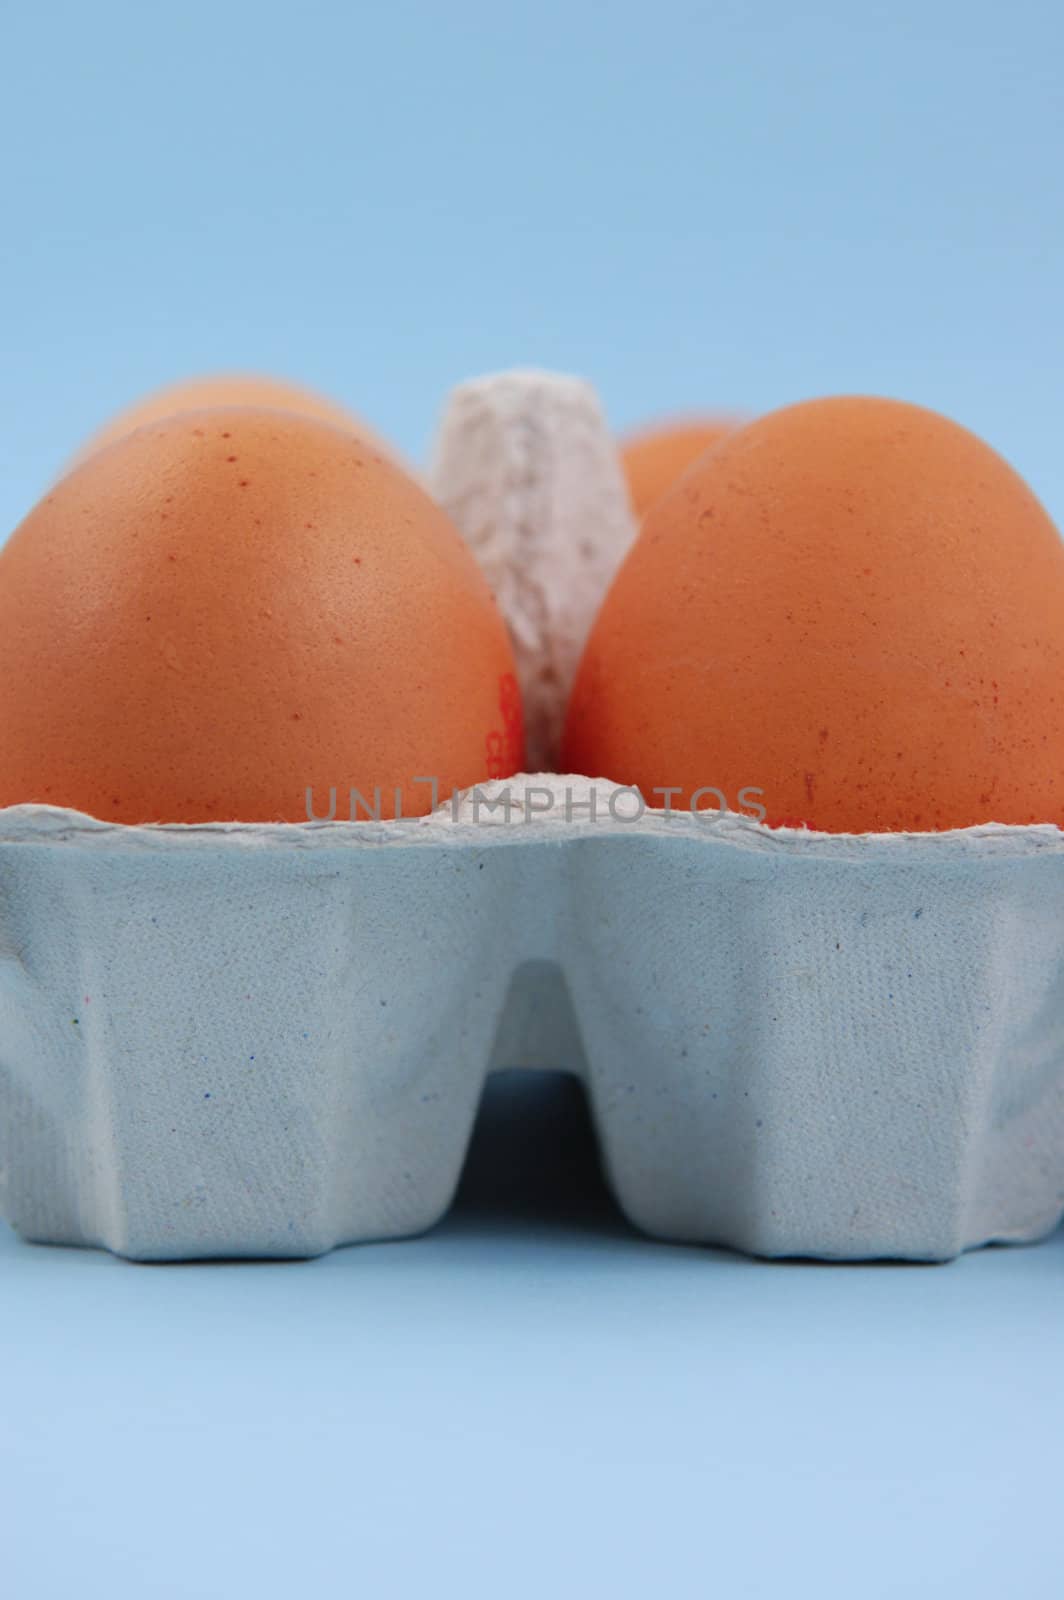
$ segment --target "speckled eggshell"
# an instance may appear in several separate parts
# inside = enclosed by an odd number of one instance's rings
[[[399,469],[359,437],[321,421],[280,411],[213,408],[146,425],[94,454],[53,489],[0,550],[0,805],[43,801],[119,822],[306,821],[308,787],[321,816],[335,787],[338,817],[346,817],[352,786],[371,802],[379,785],[382,816],[395,815],[397,787],[404,816],[428,812],[434,793],[416,778],[435,777],[441,793],[522,767],[520,716],[507,631],[475,560],[444,513]]]
[[[153,391],[115,415],[85,443],[71,464],[77,464],[101,448],[145,425],[193,410],[235,405],[285,410],[331,422],[335,425],[356,432],[384,454],[392,454],[369,427],[332,399],[300,385],[262,375],[232,373],[207,375],[177,382]]]
[[[642,517],[650,508],[704,452],[739,425],[722,417],[661,426],[635,433],[621,443],[622,464],[633,509],[637,517]]]
[[[645,790],[678,785],[670,804],[685,806],[700,785],[716,787],[733,811],[764,806],[767,821],[841,832],[939,830],[983,823],[1064,823],[1064,543],[1034,495],[1001,457],[966,430],[931,411],[880,398],[835,398],[784,408],[736,432],[698,463],[653,509],[601,609],[575,681],[563,754],[567,769],[607,775]],[[763,794],[747,807],[738,796],[753,787]]]

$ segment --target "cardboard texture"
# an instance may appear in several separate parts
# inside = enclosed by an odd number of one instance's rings
[[[0,810],[0,1211],[30,1240],[103,1246],[133,1259],[314,1255],[339,1244],[416,1234],[441,1217],[454,1193],[487,1071],[535,1065],[574,1072],[586,1083],[607,1175],[627,1216],[650,1235],[772,1255],[940,1260],[989,1240],[1034,1240],[1064,1215],[1064,835],[1057,828],[985,826],[945,834],[836,836],[767,828],[747,817],[640,812],[638,797],[604,779],[537,774],[487,786],[425,819],[124,827],[42,805]],[[460,391],[436,468],[487,541],[513,561],[522,547],[507,518],[529,529],[533,490],[473,489],[449,453],[489,460],[485,438],[521,432],[552,530],[575,527],[566,482],[587,499],[587,472],[618,482],[617,461],[591,391],[571,380],[513,373],[500,379],[497,413],[489,379]],[[541,748],[552,749],[568,680],[602,589],[632,533],[627,506],[607,494],[577,586],[558,594],[545,576],[522,672],[533,681],[539,647],[557,664],[542,680]],[[499,586],[507,616],[531,609],[525,582]],[[560,463],[573,413],[585,473]]]

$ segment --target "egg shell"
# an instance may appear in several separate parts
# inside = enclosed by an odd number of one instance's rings
[[[621,459],[633,508],[637,517],[642,517],[699,457],[735,428],[736,422],[721,418],[672,424],[636,433],[621,444]]]
[[[1064,821],[1064,546],[1044,509],[1010,466],[971,433],[935,413],[895,401],[850,397],[809,402],[768,415],[720,442],[654,507],[600,611],[577,676],[567,724],[564,761],[572,770],[607,773],[644,790],[677,786],[673,804],[687,805],[695,788],[712,785],[737,810],[740,794],[757,788],[768,821],[832,831],[940,830],[992,821],[1019,823]]]
[[[46,802],[114,821],[306,821],[308,788],[316,815],[326,815],[332,790],[345,817],[352,786],[385,816],[415,814],[432,809],[434,777],[440,793],[521,767],[522,742],[513,661],[504,623],[472,556],[442,511],[400,470],[354,435],[317,420],[269,410],[236,408],[187,413],[142,428],[98,452],[55,487],[0,551],[0,803]]]
[[[85,443],[71,464],[77,464],[103,447],[147,424],[191,411],[217,407],[247,406],[283,410],[329,422],[358,434],[381,453],[391,454],[372,430],[335,401],[301,385],[260,375],[233,373],[207,375],[177,382],[154,390],[114,416]]]

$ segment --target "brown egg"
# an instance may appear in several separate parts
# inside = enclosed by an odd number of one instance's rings
[[[337,403],[301,386],[259,375],[245,374],[217,374],[177,382],[152,392],[115,416],[85,443],[71,465],[76,465],[101,448],[149,423],[193,410],[236,405],[284,410],[308,417],[316,417],[357,434],[382,453],[393,457],[395,453],[380,440],[375,432]]]
[[[1064,546],[1041,504],[1005,462],[969,432],[931,411],[883,399],[840,398],[795,405],[754,422],[718,445],[653,509],[601,609],[574,685],[566,735],[565,768],[639,785],[649,802],[654,788],[677,787],[670,804],[685,807],[701,785],[719,790],[729,809],[830,831],[937,830],[987,822],[1064,822]],[[720,808],[722,799],[707,792],[695,803]]]
[[[329,813],[329,789],[337,790],[337,817],[348,817],[351,787],[392,816],[397,787],[404,815],[430,810],[434,777],[442,800],[456,787],[519,770],[523,750],[507,632],[474,558],[446,516],[403,472],[355,436],[317,419],[259,409],[225,408],[180,414],[133,432],[92,456],[54,488],[0,550],[0,803],[46,802],[120,822],[305,821],[309,787],[316,816]]]
[[[622,443],[621,456],[630,496],[637,518],[641,518],[650,508],[701,455],[738,426],[735,420],[717,418],[666,425],[635,434]]]

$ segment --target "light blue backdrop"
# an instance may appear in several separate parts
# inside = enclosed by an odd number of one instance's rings
[[[445,390],[464,375],[516,363],[568,368],[595,379],[618,428],[664,411],[706,405],[756,411],[809,395],[857,389],[914,399],[949,412],[1000,447],[1064,521],[1064,98],[1060,90],[1064,9],[1055,4],[759,0],[755,3],[482,3],[0,3],[0,539],[88,430],[148,386],[209,368],[258,367],[332,390],[411,453],[422,454]],[[611,1219],[555,1204],[547,1179],[529,1202],[545,1220],[469,1205],[429,1240],[347,1252],[308,1266],[132,1268],[102,1257],[22,1247],[0,1226],[0,1588],[10,1600],[271,1600],[296,1596],[632,1597],[1057,1598],[1064,1590],[1060,1533],[1064,1233],[1033,1251],[985,1252],[948,1268],[771,1266],[642,1243]]]
[[[1061,418],[1064,413],[1064,97],[1060,90],[1064,10],[1054,2],[936,4],[931,0],[617,0],[611,5],[576,0],[259,4],[0,1],[0,531],[15,525],[70,449],[109,412],[159,381],[220,366],[263,368],[333,390],[409,451],[422,452],[447,387],[466,375],[519,362],[575,370],[595,379],[618,427],[673,408],[714,404],[754,411],[815,394],[858,390],[914,399],[953,414],[1003,450],[1064,522]]]

